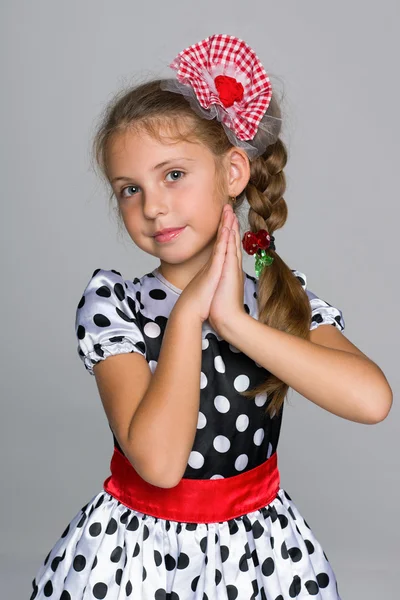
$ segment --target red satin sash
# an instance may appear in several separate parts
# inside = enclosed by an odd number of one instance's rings
[[[276,496],[280,486],[280,476],[277,464],[277,452],[259,466],[238,475],[220,479],[193,479],[183,478],[174,488],[162,488],[146,482],[136,471],[129,461],[115,446],[110,465],[111,475],[104,482],[104,490],[129,508],[158,518],[183,522],[206,523],[225,521],[256,510],[270,503]]]

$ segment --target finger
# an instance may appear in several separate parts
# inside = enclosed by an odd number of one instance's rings
[[[242,255],[241,246],[240,233],[239,222],[237,217],[235,214],[235,220],[233,226],[234,232],[235,230],[235,237],[237,256],[240,267],[241,267],[242,263]]]
[[[222,228],[226,223],[227,219],[227,214],[229,211],[224,207],[228,205],[224,205],[221,212],[219,226],[218,225],[217,235],[219,234]]]

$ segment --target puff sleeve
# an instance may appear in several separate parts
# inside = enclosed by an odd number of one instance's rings
[[[320,325],[325,324],[329,324],[336,327],[341,331],[343,331],[345,327],[345,323],[342,311],[340,309],[333,306],[307,288],[307,278],[305,274],[296,270],[291,270],[299,280],[307,294],[310,301],[312,316],[310,326],[311,331]]]
[[[93,367],[96,363],[112,355],[123,353],[138,352],[146,358],[146,348],[145,341],[137,320],[136,301],[129,292],[122,276],[118,271],[98,269],[95,270],[84,291],[76,310],[75,329],[78,342],[77,351],[88,372],[94,376]]]

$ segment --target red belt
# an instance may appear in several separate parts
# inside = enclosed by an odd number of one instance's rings
[[[193,479],[183,478],[174,488],[162,488],[146,482],[136,471],[129,461],[115,446],[110,466],[111,474],[104,482],[104,490],[129,508],[157,518],[183,522],[206,523],[225,521],[256,510],[270,503],[276,496],[280,486],[280,477],[277,465],[277,452],[260,465],[241,474],[221,479]]]

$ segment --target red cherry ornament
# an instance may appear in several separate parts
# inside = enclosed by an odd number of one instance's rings
[[[254,255],[258,250],[267,249],[269,248],[271,241],[270,234],[265,230],[261,229],[256,233],[249,231],[245,232],[242,239],[242,244],[245,251],[250,255]]]

